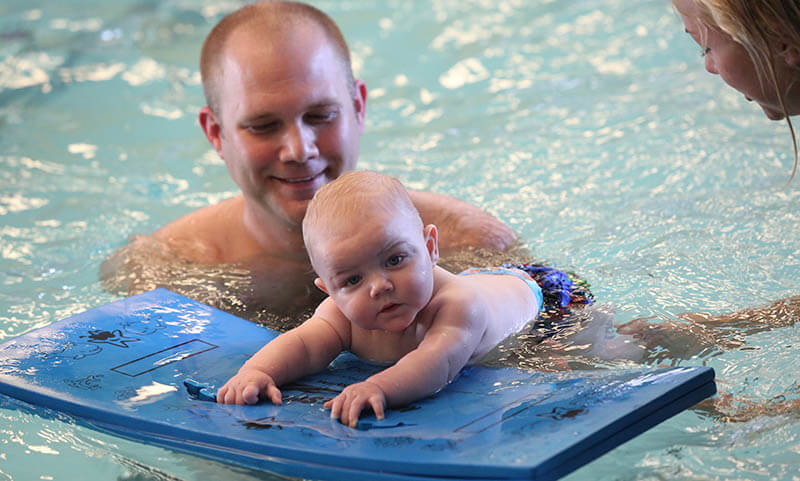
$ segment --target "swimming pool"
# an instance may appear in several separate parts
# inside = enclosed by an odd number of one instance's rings
[[[699,53],[666,0],[628,2],[620,0],[394,1],[313,1],[337,19],[352,47],[357,71],[370,89],[361,165],[396,175],[411,186],[445,193],[480,205],[514,227],[539,259],[576,270],[591,281],[597,300],[615,306],[617,321],[701,311],[725,313],[800,293],[800,180],[784,187],[791,169],[791,142],[785,127],[766,120],[759,110],[703,70]],[[113,299],[98,283],[98,264],[132,234],[149,232],[184,213],[236,192],[222,163],[210,150],[194,118],[203,101],[195,62],[203,38],[219,15],[240,3],[208,0],[75,0],[44,5],[5,0],[0,13],[0,341]],[[570,475],[567,479],[796,479],[800,474],[800,423],[796,414],[761,416],[744,423],[722,423],[692,411],[681,414]],[[0,479],[256,479],[258,475],[96,432],[48,412],[19,410],[6,399],[0,401]],[[713,366],[722,390],[759,400],[800,397],[792,367],[800,334],[791,327],[750,336],[744,348],[676,362]]]

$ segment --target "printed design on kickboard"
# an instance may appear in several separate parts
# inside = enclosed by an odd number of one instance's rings
[[[50,361],[60,359],[64,359],[81,360],[87,357],[102,353],[102,347],[97,345],[81,344],[77,344],[73,342],[69,342],[62,344],[48,339],[37,346],[39,350],[42,361]]]
[[[79,336],[82,338],[86,338],[90,343],[103,344],[107,344],[118,347],[125,348],[129,347],[128,343],[137,342],[141,340],[139,338],[128,336],[118,329],[112,331],[102,330],[89,330],[87,336]]]
[[[84,378],[80,379],[65,379],[64,382],[69,385],[77,389],[93,391],[100,389],[101,387],[102,380],[104,376],[101,374],[97,375],[90,375]]]
[[[151,317],[151,314],[146,313],[140,317],[125,319],[120,325],[120,329],[109,330],[97,329],[90,329],[87,334],[79,337],[86,340],[90,343],[97,344],[106,344],[122,348],[129,348],[130,343],[141,341],[141,336],[151,335],[167,327],[160,316]]]
[[[114,394],[114,398],[118,401],[124,401],[132,398],[137,395],[136,387],[132,386],[125,386],[120,389],[116,390]]]
[[[146,312],[142,317],[128,319],[121,323],[121,327],[124,332],[128,334],[142,336],[152,335],[154,333],[167,327],[160,315],[154,316]]]
[[[60,359],[70,359],[76,361],[102,353],[104,344],[118,348],[129,348],[131,343],[141,341],[143,336],[149,336],[168,327],[161,316],[144,312],[135,317],[123,318],[119,325],[119,329],[108,330],[104,329],[87,329],[86,334],[77,336],[85,342],[63,341],[59,339],[53,339],[43,338],[35,345],[29,347],[36,352],[37,357],[43,361],[52,361]],[[17,349],[20,347],[11,345],[11,348]]]

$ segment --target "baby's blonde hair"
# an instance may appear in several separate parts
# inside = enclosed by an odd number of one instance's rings
[[[419,213],[413,203],[407,190],[398,179],[372,171],[352,171],[343,174],[317,191],[308,206],[302,225],[304,243],[313,263],[318,239],[331,233],[342,219],[351,220],[378,214],[386,216],[410,216],[419,226],[419,230],[423,233],[423,223]]]
[[[757,76],[763,90],[765,85],[771,85],[775,90],[791,133],[794,150],[794,164],[790,180],[794,177],[798,166],[798,151],[797,140],[786,104],[785,93],[780,91],[775,68],[781,52],[775,51],[776,46],[785,45],[800,50],[800,0],[692,0],[698,9],[701,23],[707,28],[716,28],[727,34],[747,51],[753,62]],[[701,37],[705,43],[705,32],[701,32]]]

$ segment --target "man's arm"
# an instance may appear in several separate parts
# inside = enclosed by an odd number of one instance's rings
[[[715,316],[707,313],[689,313],[678,316],[683,320],[713,328],[736,328],[743,334],[748,335],[767,330],[791,326],[800,321],[800,295],[772,302],[768,305],[745,309],[732,313]]]
[[[247,250],[236,237],[245,237],[240,234],[241,202],[238,196],[189,213],[162,227],[150,235],[137,235],[130,238],[129,242],[110,255],[100,266],[100,279],[104,289],[115,294],[133,295],[158,287],[167,287],[180,291],[179,280],[207,276],[201,267],[236,262],[231,253],[241,253]],[[221,246],[232,246],[227,251]]]
[[[792,326],[800,320],[800,296],[794,296],[773,302],[767,305],[715,316],[707,313],[687,313],[678,315],[678,319],[665,319],[658,322],[650,322],[650,318],[633,320],[617,326],[617,331],[622,334],[629,334],[640,340],[650,352],[650,360],[660,361],[664,359],[687,359],[696,355],[707,355],[715,350],[731,350],[745,345],[745,336],[773,329]]]
[[[99,276],[103,289],[112,293],[125,296],[138,294],[164,285],[166,279],[169,279],[176,264],[177,259],[175,254],[169,246],[151,236],[137,235],[131,237],[128,244],[118,249],[101,263]]]
[[[429,192],[410,191],[411,197],[422,218],[424,224],[435,224],[439,229],[441,241],[439,247],[444,253],[466,248],[474,247],[500,251],[506,251],[515,245],[517,237],[513,230],[496,218],[475,206],[451,197]]]

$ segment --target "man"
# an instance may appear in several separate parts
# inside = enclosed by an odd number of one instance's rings
[[[108,289],[132,293],[161,285],[250,317],[265,306],[281,317],[301,317],[323,297],[313,286],[314,275],[302,240],[301,224],[307,204],[317,189],[355,167],[365,121],[367,89],[363,81],[353,78],[348,47],[333,20],[309,5],[291,2],[262,2],[246,6],[223,19],[206,38],[201,55],[201,72],[207,104],[199,113],[199,122],[210,144],[225,162],[230,174],[241,190],[240,195],[189,214],[161,228],[150,237],[140,237],[105,261],[101,274]],[[425,222],[440,226],[442,257],[473,247],[503,252],[515,243],[515,235],[509,228],[480,209],[454,199],[430,193],[414,192],[412,197]],[[207,272],[209,266],[236,266],[234,270]]]

